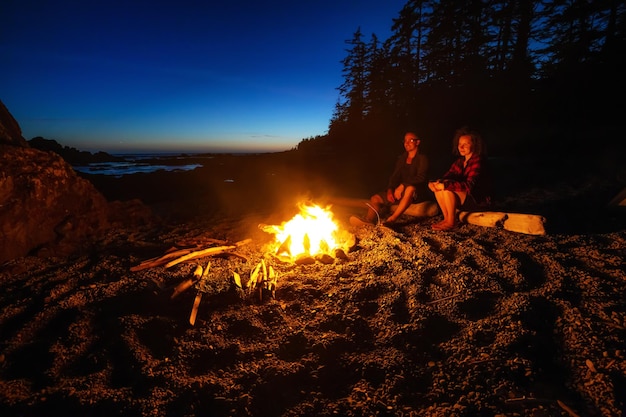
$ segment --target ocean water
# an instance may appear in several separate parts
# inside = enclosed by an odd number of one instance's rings
[[[205,156],[189,154],[163,153],[142,153],[140,154],[111,154],[116,157],[124,158],[124,161],[118,161],[91,163],[86,165],[77,165],[73,166],[74,171],[90,174],[109,175],[117,177],[139,173],[152,173],[160,170],[171,171],[189,171],[204,166],[196,161],[200,158],[212,159],[212,156]],[[184,163],[185,159],[190,159],[193,158],[195,162]]]

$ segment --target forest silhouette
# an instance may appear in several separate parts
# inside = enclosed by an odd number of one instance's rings
[[[368,165],[393,158],[401,149],[399,141],[406,130],[415,130],[422,138],[423,146],[435,161],[444,159],[451,154],[451,140],[454,130],[463,125],[470,125],[482,131],[492,156],[551,154],[585,154],[602,149],[611,143],[625,109],[622,97],[626,85],[623,74],[626,54],[626,4],[619,1],[475,1],[454,2],[409,0],[392,23],[392,35],[382,41],[373,33],[368,41],[359,28],[347,42],[346,55],[342,62],[344,82],[338,87],[339,95],[327,134],[302,140],[298,145],[298,150],[344,157]]]

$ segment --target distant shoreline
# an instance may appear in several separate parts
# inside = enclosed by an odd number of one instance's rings
[[[163,152],[146,152],[144,153],[123,153],[111,154],[110,161],[105,158],[100,158],[95,161],[82,161],[71,164],[74,170],[85,174],[96,175],[106,175],[118,178],[122,176],[143,173],[147,174],[159,171],[191,171],[205,166],[207,161],[219,158],[244,157],[254,157],[269,154],[248,152],[236,153],[195,153]]]
[[[202,159],[220,157],[245,156],[257,156],[273,154],[284,154],[292,151],[260,152],[250,151],[214,152],[200,151],[196,152],[152,150],[120,151],[104,151],[100,150],[93,152],[74,148],[62,145],[55,140],[37,137],[28,141],[29,146],[35,149],[54,152],[59,155],[73,167],[83,167],[83,171],[88,171],[87,167],[93,164],[98,164],[115,162],[119,163],[132,162],[140,160],[149,163],[161,165],[183,165],[180,160],[187,159]]]
[[[147,152],[144,151],[140,152],[113,152],[108,154],[118,157],[129,157],[133,158],[144,157],[162,158],[183,157],[207,157],[230,156],[260,155],[266,154],[276,153],[278,152],[171,152],[161,151]]]

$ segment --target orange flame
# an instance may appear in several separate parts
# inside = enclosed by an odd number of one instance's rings
[[[264,231],[275,234],[278,247],[276,251],[276,255],[284,255],[294,257],[305,254],[313,256],[328,253],[332,250],[340,246],[337,237],[339,228],[333,219],[333,215],[331,211],[317,205],[307,204],[300,204],[300,213],[296,215],[289,221],[284,223],[280,226],[273,225],[263,227]]]

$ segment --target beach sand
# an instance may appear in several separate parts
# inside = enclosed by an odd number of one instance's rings
[[[274,239],[258,224],[280,224],[298,212],[297,202],[322,200],[329,195],[367,198],[378,171],[357,175],[348,167],[324,167],[320,161],[269,156],[229,157],[193,172],[147,174],[124,179],[93,178],[94,184],[110,199],[140,198],[160,216],[161,222],[126,230],[116,230],[75,256],[64,258],[25,257],[3,264],[0,270],[0,335],[0,415],[5,416],[248,416],[623,416],[626,409],[626,222],[623,210],[606,205],[625,185],[623,172],[598,161],[593,170],[566,177],[569,168],[544,161],[534,166],[531,175],[519,175],[521,167],[509,162],[500,167],[498,205],[506,211],[545,215],[547,235],[538,236],[467,224],[451,232],[435,232],[429,226],[440,218],[404,218],[394,227],[351,228],[348,215],[363,213],[353,207],[330,207],[340,227],[356,239],[346,257],[300,265],[284,261],[267,251]],[[246,242],[226,254],[196,258],[168,267],[162,265],[136,270],[145,261],[173,250],[228,246]],[[266,290],[245,291],[234,283],[233,271],[245,282],[262,259],[278,273],[275,295]],[[208,275],[173,299],[174,289],[210,263]],[[194,326],[188,322],[197,294],[202,294]]]

